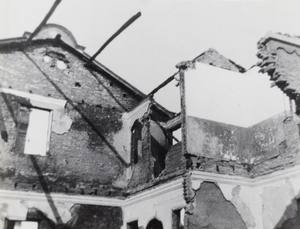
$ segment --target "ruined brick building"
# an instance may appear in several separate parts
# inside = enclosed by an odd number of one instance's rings
[[[68,30],[58,25],[48,24],[28,43],[29,32],[22,37],[0,41],[0,132],[0,228],[10,229],[17,228],[68,228],[177,229],[182,228],[243,229],[299,228],[300,168],[300,141],[298,116],[291,111],[282,109],[282,91],[295,105],[295,112],[299,115],[300,73],[300,39],[278,34],[269,34],[258,43],[259,69],[270,76],[259,74],[260,82],[245,74],[250,72],[211,49],[192,60],[177,64],[178,72],[167,81],[178,80],[181,97],[181,112],[174,114],[158,104],[153,98],[156,90],[147,96],[101,64],[96,61],[86,64],[90,58]],[[211,95],[201,96],[201,90],[194,90],[193,85],[208,87],[218,79],[219,87],[231,89],[230,93],[218,94],[218,88],[211,88]],[[216,109],[215,117],[205,117],[201,106],[209,97],[212,101],[203,105],[208,109]],[[227,109],[214,106],[213,97],[222,104],[228,101]],[[180,142],[174,139],[173,132],[179,129],[181,134]],[[228,116],[233,116],[233,122],[224,120]],[[260,95],[254,103],[248,99]],[[267,111],[263,112],[268,105],[273,105]],[[270,87],[271,80],[275,84]]]

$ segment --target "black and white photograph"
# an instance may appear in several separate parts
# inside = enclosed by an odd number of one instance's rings
[[[0,0],[0,229],[300,229],[300,1],[296,0],[42,0]]]

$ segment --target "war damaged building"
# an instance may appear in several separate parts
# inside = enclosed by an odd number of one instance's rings
[[[300,142],[298,116],[281,104],[284,96],[288,106],[295,101],[295,112],[299,113],[300,76],[300,39],[278,34],[269,34],[259,42],[258,57],[262,60],[257,66],[248,71],[211,49],[192,60],[177,64],[178,72],[147,96],[105,67],[96,61],[86,64],[90,58],[68,30],[58,25],[49,24],[42,28],[32,41],[28,42],[29,32],[22,37],[0,41],[0,129],[1,133],[0,144],[0,228],[10,229],[17,228],[86,228],[159,229],[200,228],[223,229],[228,228],[243,229],[298,228],[300,220],[298,207],[300,188]],[[181,106],[179,113],[170,112],[152,98],[156,91],[172,80],[178,80]],[[172,134],[175,130],[180,130],[181,139],[177,142]],[[204,110],[214,110],[216,115],[206,114]],[[258,68],[269,76],[261,74],[257,75]],[[192,85],[198,85],[197,90]]]

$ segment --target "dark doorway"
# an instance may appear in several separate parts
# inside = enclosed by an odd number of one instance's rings
[[[152,219],[148,224],[146,228],[147,229],[163,229],[163,227],[162,222],[156,219]]]

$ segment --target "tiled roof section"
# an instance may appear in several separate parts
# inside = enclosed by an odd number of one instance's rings
[[[261,60],[257,65],[261,68],[260,72],[264,73],[268,73],[272,81],[274,81],[277,86],[292,99],[297,99],[300,93],[300,41],[299,37],[272,33],[268,33],[267,35],[258,42],[258,51],[257,55]]]

